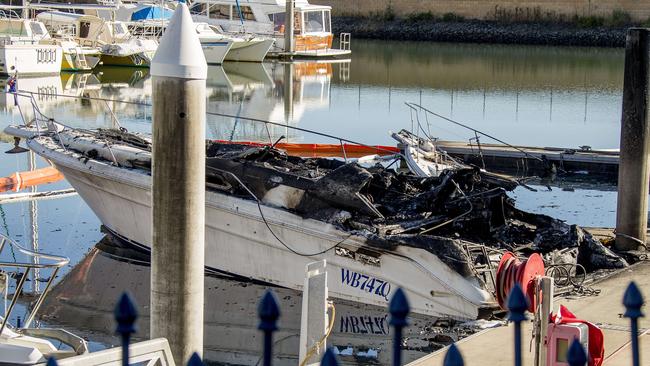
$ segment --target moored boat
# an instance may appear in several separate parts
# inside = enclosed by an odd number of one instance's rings
[[[286,4],[285,0],[266,0],[244,3],[234,0],[198,0],[193,2],[191,9],[194,20],[220,26],[226,33],[236,35],[240,33],[253,34],[263,37],[271,38],[275,41],[269,54],[276,55],[286,51],[284,33],[285,35],[285,19]],[[314,57],[335,57],[346,56],[350,54],[350,50],[338,49],[333,48],[334,35],[331,31],[331,7],[327,6],[310,4],[307,0],[296,0],[294,12],[294,48],[295,56]]]
[[[100,49],[101,55],[101,61],[104,65],[149,67],[150,63],[157,48],[158,44],[155,40],[135,37],[129,31],[125,23],[118,21],[105,20],[92,15],[75,14],[56,11],[49,11],[38,14],[37,18],[45,24],[54,33],[64,35],[71,38],[82,46]]]
[[[345,230],[333,222],[303,216],[295,211],[306,191],[282,183],[267,191],[252,188],[259,200],[224,191],[224,187],[232,187],[237,179],[223,172],[224,165],[237,160],[226,160],[222,154],[244,154],[251,146],[223,144],[213,144],[211,149],[226,150],[209,154],[206,196],[206,266],[223,273],[302,290],[305,264],[325,258],[332,273],[332,279],[328,286],[333,297],[384,306],[397,287],[406,289],[414,312],[437,317],[450,317],[458,319],[472,319],[478,316],[479,309],[493,305],[492,298],[472,271],[470,262],[455,266],[457,271],[449,267],[444,258],[427,249],[406,243],[411,239],[405,236],[389,237],[366,235],[361,231]],[[151,247],[151,229],[149,222],[151,211],[151,196],[150,155],[146,139],[130,137],[134,144],[110,143],[110,151],[104,139],[106,134],[95,135],[73,130],[64,130],[55,135],[35,137],[28,142],[29,147],[53,163],[88,204],[111,233],[146,251]],[[372,215],[379,213],[363,196],[351,192],[349,210],[360,210]],[[281,177],[268,176],[260,180],[308,182],[315,180],[289,174]],[[308,159],[306,164],[322,164],[320,172],[332,171],[333,160]],[[91,150],[98,152],[95,159],[79,159]],[[346,218],[345,209],[333,217]],[[240,168],[227,169],[243,178],[236,170]],[[451,242],[449,249],[457,247]],[[320,179],[322,185],[328,181]]]
[[[40,22],[21,18],[10,11],[4,13],[13,15],[0,18],[0,74],[9,75],[50,75],[60,73],[62,61],[62,48],[54,44],[48,44],[51,37],[44,25]]]

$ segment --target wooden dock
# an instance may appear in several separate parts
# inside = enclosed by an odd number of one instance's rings
[[[514,175],[537,175],[542,176],[552,172],[554,165],[556,172],[563,172],[598,175],[616,179],[618,175],[619,150],[593,150],[586,148],[533,147],[527,146],[511,146],[499,144],[480,144],[458,141],[437,141],[435,145],[452,156],[481,167],[485,164],[485,168],[490,170],[510,173]]]
[[[615,275],[595,284],[589,285],[602,290],[598,296],[575,298],[576,297],[555,298],[555,310],[560,303],[566,306],[578,317],[592,322],[599,326],[603,331],[605,339],[605,358],[604,365],[631,365],[630,336],[629,319],[620,316],[625,310],[621,302],[627,284],[634,280],[642,291],[650,288],[650,262],[644,261],[620,271]],[[514,354],[513,325],[485,330],[462,340],[456,343],[464,358],[466,365],[513,366]],[[639,323],[641,335],[639,339],[641,346],[641,359],[646,360],[650,359],[650,317],[641,318]],[[522,324],[523,354],[523,365],[533,365],[533,353],[528,351],[531,338],[532,322],[526,322]],[[447,349],[445,348],[408,364],[408,366],[442,366]]]

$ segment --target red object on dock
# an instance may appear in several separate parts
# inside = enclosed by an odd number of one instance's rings
[[[274,147],[285,151],[290,155],[305,157],[343,157],[356,158],[368,155],[389,155],[401,153],[398,147],[392,146],[387,146],[377,145],[369,146],[353,144],[330,144],[308,143],[277,143]],[[226,144],[241,144],[259,147],[271,146],[271,143],[266,143],[246,141],[237,141],[215,140],[214,142]]]
[[[544,265],[542,257],[537,253],[532,254],[528,259],[522,262],[511,252],[506,252],[502,257],[496,272],[496,295],[498,303],[502,309],[507,310],[507,299],[516,282],[519,284],[526,295],[528,299],[529,306],[528,310],[533,313],[536,309],[535,294],[535,278],[544,275]]]

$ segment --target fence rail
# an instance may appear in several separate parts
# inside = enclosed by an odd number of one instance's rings
[[[259,324],[257,328],[263,332],[263,366],[272,366],[273,350],[273,333],[278,330],[277,321],[281,314],[277,299],[272,290],[267,290],[260,301],[258,309]],[[122,366],[129,366],[129,360],[134,361],[130,351],[135,345],[129,346],[132,334],[136,332],[135,323],[138,316],[135,305],[128,294],[124,293],[120,298],[115,309],[116,331],[121,337]],[[393,328],[392,366],[398,366],[402,364],[401,355],[402,331],[408,324],[409,304],[405,294],[402,289],[398,289],[389,302],[390,324]],[[638,319],[644,316],[641,310],[644,303],[643,296],[635,283],[631,281],[626,290],[622,302],[625,307],[623,316],[630,319],[632,362],[632,366],[640,366]],[[528,300],[518,283],[510,293],[507,304],[509,312],[508,319],[514,323],[515,356],[514,366],[522,366],[522,360],[521,323],[527,319]],[[566,357],[569,366],[585,366],[590,361],[587,352],[578,340],[574,339],[569,348]],[[443,366],[463,366],[465,362],[457,345],[453,344],[448,347],[444,360]],[[320,362],[320,366],[334,366],[339,365],[337,353],[333,348],[328,348]],[[187,362],[187,366],[199,366],[204,364],[196,352]],[[47,364],[49,366],[59,365],[54,358],[49,358]]]

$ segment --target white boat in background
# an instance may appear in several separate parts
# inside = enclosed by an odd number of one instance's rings
[[[50,75],[60,73],[62,62],[62,48],[54,44],[48,44],[51,38],[46,28],[41,22],[20,18],[11,10],[3,11],[5,17],[0,18],[0,74],[9,75]]]
[[[232,40],[217,33],[206,23],[195,23],[195,28],[200,40],[206,61],[209,64],[222,64],[233,45],[233,41]]]
[[[101,62],[105,65],[149,67],[158,45],[156,40],[134,37],[130,32],[124,22],[107,20],[102,19],[95,16],[61,12],[62,11],[46,11],[38,14],[37,19],[41,21],[54,33],[70,37],[81,45],[101,49]]]
[[[270,38],[258,37],[244,34],[242,35],[232,35],[227,37],[233,41],[232,47],[226,56],[225,60],[228,61],[251,62],[262,62],[273,46],[275,41]]]
[[[262,0],[247,2],[232,0],[197,0],[192,2],[190,9],[196,22],[206,22],[212,25],[219,25],[227,34],[250,33],[260,36],[272,38],[275,42],[271,50],[273,54],[284,52],[285,48],[284,30],[285,26],[285,0]],[[331,6],[312,5],[306,0],[296,0],[294,15],[294,38],[296,55],[309,57],[326,56],[333,57],[350,55],[350,50],[334,49],[332,45],[334,36],[331,31]]]

